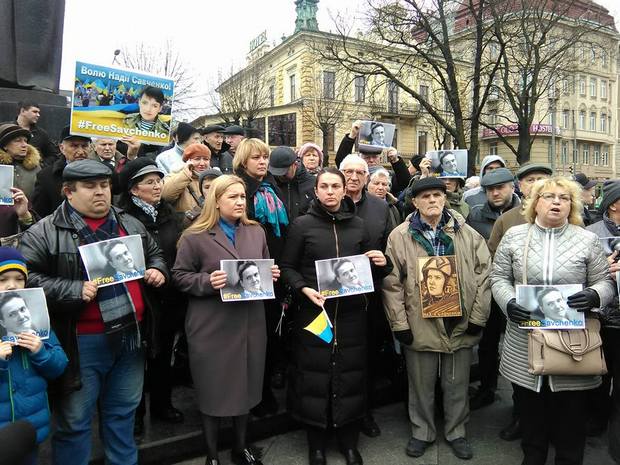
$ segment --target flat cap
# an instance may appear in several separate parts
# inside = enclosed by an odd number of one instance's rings
[[[4,147],[12,140],[20,136],[24,136],[28,139],[30,139],[31,135],[30,131],[12,123],[0,124],[0,147]]]
[[[71,134],[70,126],[66,126],[62,129],[60,139],[62,141],[74,138],[83,139],[90,142],[91,140],[89,137],[80,135],[75,135]]]
[[[360,145],[359,148],[359,152],[362,157],[366,155],[367,156],[371,156],[381,154],[383,150],[383,147],[379,146],[365,145]]]
[[[510,170],[506,168],[498,168],[491,171],[486,172],[483,176],[481,180],[481,185],[483,188],[507,183],[514,181],[514,177]]]
[[[553,173],[552,169],[547,165],[543,164],[531,163],[526,163],[517,170],[516,175],[519,180],[529,174],[533,172],[541,172],[551,176]]]
[[[224,131],[223,131],[225,135],[238,135],[245,136],[245,130],[243,127],[236,125],[231,125],[227,127],[226,127]]]
[[[212,133],[217,132],[223,133],[225,131],[225,127],[221,125],[217,125],[215,124],[213,125],[209,125],[205,127],[201,130],[201,134],[204,135]]]
[[[438,178],[431,176],[415,181],[411,187],[411,193],[412,197],[416,197],[424,191],[438,189],[445,193],[446,191],[446,186],[444,182]]]
[[[65,167],[62,174],[62,181],[78,181],[91,179],[110,178],[112,175],[112,170],[105,164],[99,161],[88,159],[84,159],[68,163]]]
[[[583,189],[589,189],[597,185],[597,181],[588,179],[588,176],[583,173],[577,173],[574,177],[575,181],[580,184]]]
[[[279,146],[272,151],[270,157],[268,170],[275,176],[281,176],[285,175],[289,168],[296,160],[297,156],[291,147]]]

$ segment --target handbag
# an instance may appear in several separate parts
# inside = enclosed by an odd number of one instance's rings
[[[529,364],[528,373],[535,375],[600,375],[608,373],[602,347],[602,340],[600,334],[600,322],[594,318],[586,318],[586,329],[550,330],[533,329],[529,330],[528,341],[528,360]],[[527,284],[527,255],[531,232],[531,225],[527,235],[524,249],[522,278],[523,284]]]

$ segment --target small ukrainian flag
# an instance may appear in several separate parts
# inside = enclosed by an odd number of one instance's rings
[[[332,328],[333,326],[324,308],[323,308],[320,314],[307,326],[304,329],[319,337],[327,343],[331,343],[333,336]]]

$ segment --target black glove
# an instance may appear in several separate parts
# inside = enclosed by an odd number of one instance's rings
[[[395,337],[401,344],[409,346],[413,343],[413,336],[412,331],[408,329],[409,330],[394,331],[394,335]]]
[[[594,289],[587,288],[572,295],[567,298],[567,303],[569,307],[575,310],[584,312],[600,306],[600,298],[598,294]]]
[[[516,303],[516,299],[514,298],[507,303],[507,309],[506,307],[508,318],[513,322],[519,324],[525,321],[530,321],[531,317],[530,311],[520,305]]]
[[[465,333],[469,335],[475,336],[481,333],[484,328],[470,321],[466,330]]]

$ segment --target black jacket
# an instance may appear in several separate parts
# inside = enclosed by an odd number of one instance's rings
[[[330,345],[304,329],[322,310],[300,293],[300,305],[293,313],[293,366],[288,393],[289,407],[293,417],[307,424],[324,428],[330,425],[338,427],[362,418],[365,413],[367,399],[366,386],[366,313],[367,299],[365,294],[328,299],[325,308],[333,324],[334,337]],[[308,214],[298,217],[290,228],[281,262],[282,279],[299,293],[303,287],[307,286],[318,290],[314,261],[360,254],[370,249],[368,235],[363,220],[355,215],[355,206],[349,198],[345,198],[339,213],[331,214],[315,200],[311,202]],[[379,269],[373,267],[373,274],[382,276],[390,272],[391,265]],[[331,417],[326,413],[331,410]]]
[[[283,201],[286,207],[291,222],[300,215],[305,214],[309,206],[310,202],[314,197],[314,193],[315,177],[308,173],[301,164],[297,169],[296,175],[291,181],[282,179],[281,177],[275,177],[276,182],[282,193],[283,197]]]
[[[51,166],[58,159],[62,157],[56,144],[51,141],[47,132],[41,128],[33,124],[30,129],[31,139],[27,142],[37,148],[41,154],[41,167]],[[14,124],[18,124],[16,120]]]
[[[64,198],[61,192],[62,186],[62,173],[66,165],[66,160],[64,156],[57,159],[53,164],[42,169],[37,175],[37,179],[35,184],[33,196],[31,200],[33,208],[37,213],[42,218],[52,213],[62,202]]]
[[[233,157],[228,150],[230,146],[224,142],[220,151],[218,152],[209,144],[205,142],[204,144],[208,147],[211,152],[211,156],[210,165],[211,168],[219,168],[223,174],[233,174]]]
[[[42,287],[45,291],[52,327],[69,359],[69,364],[64,374],[56,381],[55,388],[60,395],[69,393],[81,388],[79,353],[77,343],[77,321],[86,304],[82,299],[82,287],[86,278],[78,248],[80,244],[77,233],[68,216],[63,204],[54,212],[28,229],[23,236],[19,248],[27,261],[29,272],[27,287]],[[168,282],[169,273],[160,248],[141,222],[113,206],[120,227],[129,235],[139,234],[142,238],[146,264],[146,268],[155,268],[162,272]],[[143,292],[145,303],[145,310],[142,335],[144,344],[152,351],[156,350],[155,344],[156,324],[153,317],[148,292]]]
[[[519,205],[520,203],[518,196],[514,193],[511,204],[502,211],[492,209],[488,201],[483,204],[472,207],[466,221],[473,228],[488,241],[495,222],[503,213]]]
[[[388,236],[391,231],[389,219],[389,207],[386,201],[376,196],[368,194],[365,187],[361,198],[356,204],[357,216],[363,219],[369,234],[369,244],[371,249],[385,251]]]

